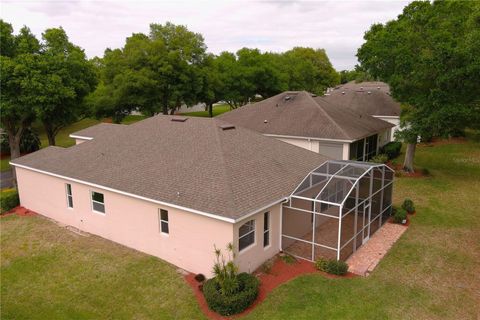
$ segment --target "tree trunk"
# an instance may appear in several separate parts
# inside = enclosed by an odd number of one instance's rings
[[[209,117],[213,117],[213,103],[208,103],[208,111]]]
[[[50,124],[49,124],[45,122],[43,123],[45,131],[47,135],[48,141],[50,146],[55,146],[55,131]]]
[[[174,115],[175,113],[176,108],[172,108],[170,111],[170,115]]]
[[[164,115],[168,115],[168,106],[169,105],[165,104],[163,106],[162,112]]]
[[[413,164],[415,151],[416,147],[416,143],[408,143],[407,145],[404,163],[403,166],[403,170],[407,172],[414,172],[414,169]]]
[[[12,160],[16,158],[20,157],[21,153],[20,152],[20,144],[21,136],[23,132],[23,128],[24,127],[20,128],[16,131],[7,129],[8,139],[9,139],[10,153],[10,159]],[[17,184],[15,168],[13,167],[11,168],[12,174],[12,180],[13,186],[16,190],[17,188]]]

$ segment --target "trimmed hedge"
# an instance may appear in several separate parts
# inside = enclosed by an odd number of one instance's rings
[[[393,159],[399,156],[402,145],[402,143],[397,141],[393,141],[388,143],[380,149],[380,153],[382,154],[386,154],[387,155],[389,160]]]
[[[393,217],[395,223],[401,223],[404,222],[402,221],[407,219],[407,211],[405,209],[401,208],[399,209],[397,209]]]
[[[19,205],[19,200],[18,193],[14,188],[13,190],[3,191],[0,194],[0,212],[3,213],[12,209]]]
[[[218,284],[215,278],[210,279],[205,282],[203,286],[203,293],[210,309],[218,313],[223,316],[227,316],[239,313],[243,311],[253,303],[257,297],[260,283],[256,277],[247,273],[240,273],[237,277],[239,284],[239,290],[234,294],[229,296],[225,296],[221,294]]]
[[[320,258],[315,262],[315,266],[318,270],[337,275],[343,275],[347,273],[348,269],[348,264],[345,262],[340,260],[332,259],[328,259]]]
[[[407,198],[408,199],[405,199],[401,207],[409,213],[411,213],[415,212],[415,208],[414,204],[412,200]]]

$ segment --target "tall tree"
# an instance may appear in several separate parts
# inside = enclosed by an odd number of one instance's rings
[[[40,63],[39,70],[42,74],[41,89],[37,92],[41,101],[35,108],[38,117],[43,125],[49,141],[49,145],[55,145],[55,137],[59,131],[61,129],[77,120],[85,110],[83,103],[84,97],[95,88],[97,80],[92,63],[88,61],[82,49],[70,42],[66,33],[62,28],[56,28],[52,29],[47,29],[43,34],[43,43],[40,52]]]
[[[316,49],[310,48],[296,47],[283,54],[283,66],[289,75],[288,86],[289,90],[305,90],[317,94],[322,95],[328,87],[336,86],[340,80],[340,76],[333,67],[324,49]]]
[[[417,1],[406,6],[397,19],[384,24],[374,24],[364,36],[365,42],[358,51],[357,55],[361,64],[369,73],[390,85],[393,97],[407,106],[402,112],[402,129],[399,136],[408,144],[404,164],[404,170],[412,172],[417,136],[448,136],[462,131],[467,127],[480,127],[480,54],[480,2],[442,1],[429,2]]]
[[[220,101],[223,97],[223,88],[221,80],[220,75],[217,58],[212,54],[207,55],[203,61],[201,71],[200,69],[201,86],[201,90],[198,94],[198,101],[205,103],[210,117],[213,117],[213,103]]]
[[[34,108],[40,101],[37,90],[41,85],[41,76],[38,68],[40,63],[39,55],[40,45],[38,41],[27,27],[23,27],[20,31],[18,35],[14,35],[12,26],[0,19],[0,32],[1,36],[0,43],[0,80],[1,92],[0,96],[1,118],[1,123],[8,136],[10,149],[11,158],[14,159],[20,156],[20,139],[24,130],[29,127],[35,118]]]

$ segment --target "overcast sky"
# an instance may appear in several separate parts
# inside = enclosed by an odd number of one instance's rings
[[[202,33],[210,52],[235,51],[243,47],[258,48],[264,51],[285,51],[295,46],[305,46],[325,49],[336,70],[351,69],[357,62],[355,55],[357,48],[363,43],[363,34],[373,23],[384,22],[394,19],[409,1],[210,1],[75,1],[45,1],[1,0],[0,17],[12,24],[16,33],[22,25],[27,25],[38,37],[46,28],[62,26],[66,31],[72,42],[83,48],[89,57],[102,56],[106,48],[118,48],[124,45],[126,37],[139,32],[147,33],[150,22],[163,23],[168,21],[185,25],[192,31]]]

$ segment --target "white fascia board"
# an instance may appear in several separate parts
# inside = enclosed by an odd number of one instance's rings
[[[386,116],[380,115],[373,115],[372,117],[379,118],[383,118],[394,119],[398,119],[401,117],[399,116],[388,116],[384,115]]]
[[[75,139],[91,140],[93,140],[93,137],[80,136],[78,135],[70,134],[69,137]]]
[[[166,202],[156,200],[133,194],[108,187],[69,177],[45,171],[22,165],[8,162],[13,166],[29,170],[51,176],[86,185],[96,188],[105,190],[135,198],[146,201],[182,210],[223,221],[231,223],[235,223],[237,220],[229,218],[223,217],[213,214],[177,205]],[[262,209],[255,211],[255,213],[262,210]],[[243,219],[244,217],[240,218]]]
[[[335,142],[348,143],[354,142],[356,140],[345,140],[337,139],[317,138],[313,137],[293,136],[282,135],[270,134],[263,134],[263,135],[272,137],[281,138],[300,139],[310,140],[323,141]]]

